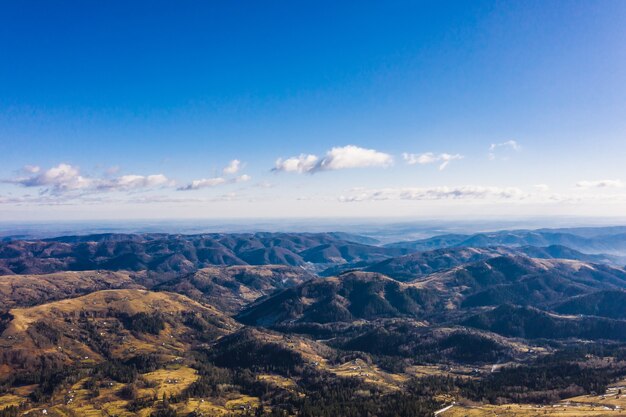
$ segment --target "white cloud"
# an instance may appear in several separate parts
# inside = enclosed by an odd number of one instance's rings
[[[533,186],[539,192],[548,192],[550,189],[550,187],[546,184],[537,184]]]
[[[504,147],[508,147],[516,151],[520,151],[521,150],[521,146],[514,140],[510,140],[505,142],[495,144],[491,144],[489,149],[490,151],[494,151],[498,148]]]
[[[182,190],[192,190],[201,188],[214,187],[226,183],[226,179],[222,177],[214,177],[216,178],[202,179],[194,180],[189,184],[184,187],[178,189]]]
[[[250,181],[252,177],[246,174],[241,174],[243,175],[228,177],[239,172],[243,166],[240,160],[234,159],[222,170],[223,176],[208,178],[204,178],[191,181],[189,184],[178,188],[179,191],[185,191],[196,190],[204,188],[211,188],[224,185]]]
[[[126,190],[158,187],[163,186],[173,186],[174,182],[162,174],[156,174],[147,176],[139,175],[124,175],[111,180],[100,180],[97,184],[97,189],[102,190]]]
[[[184,186],[178,188],[179,191],[184,191],[195,190],[203,188],[210,188],[222,185],[231,184],[250,181],[252,177],[245,174],[240,176],[232,178],[217,177],[205,179],[194,180],[190,183]]]
[[[39,172],[40,172],[41,168],[39,166],[35,165],[26,165],[23,167],[23,171],[30,174],[35,174]]]
[[[410,165],[421,164],[425,164],[440,163],[439,170],[444,170],[451,161],[455,160],[459,160],[464,158],[464,156],[459,154],[454,154],[442,153],[437,155],[431,152],[416,154],[403,153],[402,155],[404,160]]]
[[[341,147],[335,147],[330,150],[323,159],[319,162],[318,166],[319,170],[334,170],[351,168],[374,167],[385,167],[389,166],[393,163],[393,159],[391,155],[371,149],[367,149],[351,145]]]
[[[125,175],[114,178],[90,178],[81,175],[79,168],[64,163],[58,165],[42,172],[40,168],[31,166],[27,169],[32,175],[28,176],[4,181],[4,182],[16,184],[25,187],[35,187],[56,194],[75,192],[87,193],[101,191],[120,191],[142,189],[163,186],[171,186],[175,183],[162,174],[146,175]]]
[[[370,189],[356,189],[345,196],[341,196],[339,200],[343,202],[371,201],[388,200],[449,200],[453,199],[498,200],[519,200],[524,199],[527,195],[518,188],[512,187],[503,188],[499,187],[475,186],[464,186],[452,187],[442,186],[440,187],[412,188],[389,188],[369,190]]]
[[[61,192],[88,188],[92,185],[92,181],[80,175],[79,169],[68,164],[62,163],[43,172],[42,173],[39,167],[33,166],[25,167],[32,175],[28,177],[14,179],[5,182],[17,184],[26,187],[46,187],[55,192]]]
[[[241,164],[242,165],[240,160],[234,159],[225,167],[222,171],[224,175],[233,175],[237,173],[238,173],[241,168]]]
[[[492,160],[496,159],[496,154],[499,149],[507,149],[512,151],[517,152],[521,151],[521,144],[520,146],[516,140],[510,140],[505,142],[499,143],[492,143],[489,148],[488,159]]]
[[[344,169],[372,167],[387,167],[393,164],[393,158],[391,155],[371,149],[367,149],[352,145],[348,145],[341,147],[333,147],[322,159],[315,155],[308,154],[301,154],[300,156],[277,160],[273,171],[293,172],[302,173],[313,173],[321,171],[328,171]]]
[[[310,155],[301,154],[300,156],[288,158],[284,160],[280,158],[276,161],[273,171],[292,172],[302,173],[313,172],[316,166],[318,161],[318,157],[314,155]]]
[[[579,181],[576,185],[577,188],[585,189],[600,188],[621,188],[625,184],[620,180],[614,180],[607,179],[603,180],[588,181],[588,180]]]

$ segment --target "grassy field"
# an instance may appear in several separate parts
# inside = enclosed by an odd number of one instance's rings
[[[70,365],[78,363],[89,366],[104,360],[99,344],[94,342],[97,338],[109,343],[110,356],[121,359],[153,353],[174,358],[182,355],[189,347],[189,335],[195,331],[187,327],[179,318],[181,314],[193,312],[215,319],[215,335],[226,334],[239,327],[232,319],[210,307],[203,306],[185,296],[163,292],[151,292],[134,289],[98,291],[85,296],[53,302],[32,307],[11,309],[12,320],[8,323],[0,342],[0,350],[20,359],[21,363],[9,362],[0,368],[0,378],[7,377],[26,363],[36,363],[43,356],[54,357],[55,361]],[[120,317],[135,315],[139,313],[163,317],[164,328],[157,333],[131,331],[125,327]],[[86,318],[80,318],[85,311],[89,312]]]
[[[69,417],[147,417],[155,410],[151,407],[134,412],[128,411],[127,406],[130,401],[120,398],[119,392],[125,384],[111,382],[100,388],[98,397],[94,397],[90,391],[84,388],[87,379],[82,379],[65,392],[60,393],[53,398],[52,405],[48,407],[35,407],[24,410],[23,415],[34,416]],[[138,389],[137,398],[158,396],[159,400],[163,395],[178,394],[199,378],[195,369],[184,366],[174,366],[170,368],[160,369],[140,376],[138,385],[146,384],[150,387]],[[192,398],[182,403],[172,404],[182,416],[195,411],[201,412],[206,415],[215,416],[243,412],[258,406],[260,402],[259,398],[247,396],[234,392],[217,401]],[[21,396],[15,393],[0,396],[0,409],[25,402],[30,389],[25,389]],[[275,377],[275,382],[284,384],[291,380]]]
[[[182,404],[176,404],[174,405],[176,409],[179,414],[184,415],[194,412],[204,415],[209,416],[213,416],[217,417],[225,415],[232,412],[224,407],[216,404],[206,399],[198,399],[192,398]]]
[[[330,366],[326,368],[328,371],[332,372],[341,377],[354,377],[359,378],[368,383],[375,384],[390,390],[399,390],[404,383],[408,380],[408,376],[401,374],[393,374],[385,372],[375,365],[371,365],[361,360],[357,359],[337,366]]]
[[[456,405],[444,412],[438,414],[438,417],[536,417],[544,416],[553,417],[598,417],[621,416],[626,415],[625,410],[613,410],[602,407],[575,405],[551,405],[547,406],[521,405],[513,404],[515,405],[489,406],[491,405],[477,406],[464,406]]]
[[[626,416],[626,396],[620,394],[620,389],[626,393],[626,380],[612,385],[604,395],[586,395],[569,398],[559,403],[545,406],[540,405],[512,404],[496,406],[488,405],[471,406],[465,405],[455,405],[448,410],[438,414],[438,417],[528,417],[535,416],[572,417],[581,417]]]
[[[293,391],[297,390],[297,384],[293,380],[279,375],[269,374],[262,374],[258,376],[259,380],[277,387]]]
[[[198,379],[197,373],[194,369],[183,366],[172,369],[160,369],[156,371],[142,375],[143,379],[156,386],[153,388],[148,388],[140,390],[139,397],[148,396],[153,396],[156,394],[157,398],[161,398],[165,394],[166,396],[177,395]]]
[[[24,402],[24,398],[13,394],[8,394],[0,396],[0,410],[11,406],[18,406],[22,403]]]
[[[455,404],[450,408],[437,414],[437,417],[536,417],[544,416],[561,417],[595,417],[626,416],[626,395],[622,395],[622,392],[626,393],[626,380],[611,385],[605,394],[599,395],[585,395],[569,398],[555,404],[547,405],[517,404],[493,405],[469,405]]]

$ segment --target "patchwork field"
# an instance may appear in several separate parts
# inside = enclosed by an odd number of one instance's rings
[[[131,412],[128,408],[131,400],[123,399],[122,391],[127,385],[114,382],[103,382],[103,386],[98,389],[98,395],[94,396],[92,390],[86,388],[87,379],[80,380],[65,392],[61,393],[53,398],[49,407],[27,407],[22,410],[21,415],[63,417],[73,416],[80,417],[149,417],[162,398],[178,394],[198,379],[197,372],[193,369],[183,366],[178,366],[143,374],[139,377],[137,385],[148,385],[148,388],[141,388],[136,391],[136,398],[159,398],[149,406]],[[260,404],[259,398],[232,392],[219,399],[197,398],[190,398],[178,403],[172,404],[173,408],[184,415],[194,412],[212,416],[218,416],[235,413],[244,413],[256,407]],[[0,410],[7,407],[20,405],[28,400],[25,396],[13,394],[0,395]],[[269,380],[280,381],[278,377],[267,376]],[[290,380],[285,379],[281,382],[285,384]]]
[[[451,408],[437,415],[439,417],[536,417],[544,416],[555,417],[603,417],[622,416],[626,414],[623,410],[616,410],[603,407],[566,405],[541,406],[525,405],[514,405],[492,406],[486,405],[473,407],[456,405]]]

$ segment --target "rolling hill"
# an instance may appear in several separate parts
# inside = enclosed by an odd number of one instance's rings
[[[158,291],[168,291],[183,294],[195,300],[215,307],[228,314],[233,314],[239,311],[252,302],[279,289],[290,288],[315,277],[300,267],[293,267],[282,265],[266,265],[264,266],[248,266],[208,267],[191,274],[175,278],[153,288]]]
[[[626,284],[626,270],[606,265],[559,259],[538,259],[516,255],[514,256],[500,256],[464,265],[418,279],[412,282],[421,287],[437,290],[456,305],[471,307],[509,303],[537,306],[546,306],[573,296],[594,292],[600,289],[610,289],[623,288]]]
[[[589,315],[617,319],[626,319],[626,291],[622,289],[620,290],[605,290],[583,295],[578,297],[574,297],[562,303],[554,308],[554,311],[563,314]]]
[[[131,289],[97,291],[81,297],[53,302],[32,307],[11,309],[3,320],[3,330],[0,336],[0,379],[11,375],[27,373],[45,364],[50,368],[92,364],[115,359],[126,360],[139,355],[159,354],[174,358],[183,354],[193,344],[212,341],[237,329],[238,324],[214,308],[204,306],[184,296],[171,293]]]
[[[463,325],[497,333],[504,336],[531,339],[564,339],[573,338],[577,339],[598,340],[604,339],[609,340],[626,341],[626,321],[603,318],[566,316],[553,314],[529,307],[515,306],[506,304],[470,317],[462,321]]]
[[[0,279],[0,309],[7,309],[19,306],[22,307],[35,305],[57,300],[76,297],[104,289],[143,288],[135,282],[135,280],[126,273],[106,271],[82,271],[78,272],[70,271],[40,275],[8,275]]]
[[[575,230],[506,231],[471,235],[446,235],[411,243],[378,246],[378,241],[346,233],[110,234],[70,236],[35,241],[6,239],[0,247],[0,417],[20,415],[162,417],[212,415],[305,415],[432,415],[435,410],[478,410],[456,404],[533,402],[552,403],[560,399],[606,390],[606,385],[626,376],[626,270],[618,266],[619,256],[583,252],[563,244],[619,253],[621,229],[595,229],[577,235]]]
[[[407,358],[411,361],[418,363],[450,363],[475,364],[505,362],[527,354],[529,347],[519,343],[514,343],[503,337],[478,330],[459,327],[441,327],[433,328],[423,325],[419,325],[407,320],[395,321],[376,324],[367,330],[355,336],[345,337],[340,337],[332,344],[346,350],[367,352],[372,354],[390,356],[396,358]]]
[[[283,290],[253,304],[235,317],[243,323],[270,327],[284,322],[315,323],[350,322],[361,319],[373,319],[387,317],[419,317],[440,306],[439,301],[432,292],[401,283],[378,273],[350,272],[337,277],[313,280],[289,289]]]
[[[215,265],[254,265],[277,264],[293,266],[304,266],[313,270],[321,270],[335,264],[346,264],[358,262],[372,262],[407,253],[407,249],[387,248],[359,243],[353,240],[370,241],[366,238],[360,239],[352,235],[325,233],[257,233],[253,234],[219,234],[185,235],[152,234],[138,235],[110,234],[82,236],[71,236],[35,241],[12,240],[0,243],[0,274],[39,274],[63,271],[97,270],[102,269],[116,271],[149,271],[168,276],[190,273],[202,268]],[[352,239],[343,241],[340,237]]]
[[[512,251],[506,248],[476,248],[461,247],[457,248],[438,249],[429,251],[419,252],[403,256],[388,259],[367,267],[365,271],[380,273],[401,281],[410,281],[423,276],[449,269],[457,266],[511,253]]]

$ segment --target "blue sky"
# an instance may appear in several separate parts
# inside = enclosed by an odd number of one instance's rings
[[[427,2],[411,1],[299,2],[54,2],[0,2],[0,216],[6,220],[237,217],[441,217],[567,215],[618,216],[626,209],[626,3],[621,1]]]

